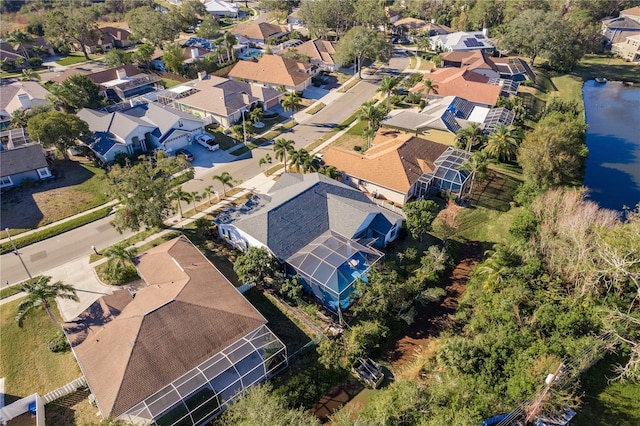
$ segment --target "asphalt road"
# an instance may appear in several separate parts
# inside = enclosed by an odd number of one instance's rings
[[[131,232],[120,234],[109,224],[111,218],[105,218],[47,240],[23,248],[19,250],[29,272],[34,276],[70,261],[90,254],[92,244],[99,250],[109,246],[129,236]],[[374,76],[364,76],[365,79],[304,123],[297,126],[282,136],[294,141],[297,149],[307,146],[330,131],[352,114],[364,102],[375,94],[379,81],[385,73],[398,73],[405,69],[409,63],[407,56],[400,53],[392,58],[388,66],[382,67]],[[212,176],[227,171],[237,180],[245,181],[262,172],[258,162],[268,151],[274,158],[272,146],[255,148],[250,158],[222,164],[217,164],[209,169],[197,174],[195,179],[184,184],[183,189],[190,192],[195,191],[202,192],[208,185],[213,185],[215,189],[220,190],[220,183],[212,180]],[[4,286],[25,280],[28,276],[18,257],[12,253],[0,256],[0,286]]]

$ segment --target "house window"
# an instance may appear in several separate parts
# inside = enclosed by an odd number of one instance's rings
[[[47,167],[43,168],[37,169],[37,172],[40,178],[42,179],[47,178],[52,176],[50,171]]]
[[[14,184],[9,176],[5,176],[0,178],[0,188],[11,186]]]

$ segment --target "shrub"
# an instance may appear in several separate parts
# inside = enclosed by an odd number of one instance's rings
[[[59,332],[56,336],[48,342],[48,347],[50,351],[56,353],[65,352],[70,349],[70,345],[64,333]]]
[[[30,66],[35,67],[41,66],[43,62],[42,58],[36,57],[31,57],[33,58],[29,58],[28,63],[29,61]]]
[[[356,145],[353,147],[354,151],[359,152],[361,152],[363,148],[361,147],[363,146],[357,145]]]

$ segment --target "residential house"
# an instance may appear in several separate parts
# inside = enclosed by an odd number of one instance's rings
[[[241,61],[236,64],[228,74],[229,78],[258,84],[276,89],[282,86],[289,91],[302,91],[310,86],[315,68],[310,64],[301,62],[275,55],[262,55],[258,62],[246,61]]]
[[[385,7],[385,14],[388,19],[390,24],[394,24],[401,18],[401,14],[398,12],[388,7]]]
[[[514,57],[492,57],[483,50],[474,50],[470,51],[460,51],[446,52],[441,55],[443,67],[448,67],[463,68],[484,76],[491,78],[500,78],[509,79],[517,81],[528,80],[535,80],[535,75],[528,64],[520,58]]]
[[[3,63],[2,68],[4,70],[10,70],[16,66],[16,60],[26,63],[27,60],[25,56],[14,49],[13,45],[5,41],[0,40],[0,60]]]
[[[640,33],[637,34],[626,36],[624,42],[617,43],[613,43],[611,51],[622,58],[627,61],[634,62],[640,62]]]
[[[336,63],[335,57],[337,42],[318,39],[310,40],[294,47],[299,54],[309,57],[311,64],[317,66],[319,69],[331,72],[340,67],[340,64]],[[282,56],[287,50],[283,50],[277,53]]]
[[[130,38],[131,34],[127,29],[115,27],[108,26],[100,28],[100,30],[103,34],[107,35],[112,39],[111,43],[113,47],[118,48],[122,48],[124,49],[129,47],[135,45],[135,42]]]
[[[489,108],[484,105],[478,105],[460,97],[446,96],[447,97],[432,99],[422,110],[406,109],[392,110],[382,123],[385,127],[414,132],[416,135],[423,134],[430,140],[449,145],[453,145],[457,134],[459,130],[468,126],[472,123],[478,123],[488,134],[497,124],[511,125],[515,117],[514,113],[504,108]]]
[[[216,122],[226,129],[230,128],[233,124],[241,121],[243,112],[247,112],[254,108],[259,107],[266,111],[278,105],[282,93],[274,89],[239,81],[213,76],[203,76],[199,79],[169,89],[158,96],[158,102],[192,114],[197,117],[203,118],[206,122]]]
[[[55,52],[52,45],[46,41],[44,37],[40,36],[36,36],[27,41],[16,43],[11,43],[5,40],[0,40],[0,51],[17,55],[26,60],[35,57],[53,56]]]
[[[111,417],[133,424],[178,425],[203,425],[220,415],[232,402],[249,388],[270,378],[288,365],[286,347],[267,326],[267,321],[208,259],[186,238],[186,237],[182,236],[149,250],[136,258],[136,269],[146,285],[135,293],[125,288],[101,297],[76,318],[63,324],[64,330],[100,413],[104,417]]]
[[[377,198],[385,199],[401,205],[415,198],[424,198],[431,192],[449,191],[454,194],[463,195],[469,189],[469,172],[462,170],[460,166],[471,155],[463,151],[410,134],[382,128],[378,132],[372,143],[372,147],[363,153],[332,147],[325,154],[323,158],[326,164],[336,167],[341,173],[341,178],[343,182],[360,190],[374,194]],[[444,161],[455,157],[461,159],[454,164]]]
[[[429,36],[429,37],[448,34],[452,32],[451,28],[444,25],[436,24],[434,20],[429,22],[419,19],[408,17],[402,19],[396,20],[393,24],[396,34],[403,36],[408,36],[412,39],[412,34],[419,36]]]
[[[37,82],[29,81],[15,81],[7,84],[0,84],[0,130],[9,127],[13,113],[19,109],[27,110],[35,106],[50,104],[47,98],[51,93]]]
[[[458,51],[485,50],[492,51],[495,47],[494,43],[489,39],[486,29],[480,32],[458,32],[447,34],[431,36],[430,41],[432,49],[446,51]]]
[[[621,11],[619,16],[625,18],[631,19],[639,23],[640,23],[640,6],[637,6]]]
[[[164,88],[161,79],[155,75],[142,73],[136,66],[128,64],[123,66],[96,72],[93,72],[83,68],[74,68],[66,70],[60,74],[52,78],[51,81],[61,83],[71,76],[79,74],[85,75],[95,84],[99,86],[101,95],[116,102],[130,99],[134,97],[146,94]]]
[[[501,95],[508,96],[509,92],[517,93],[519,83],[498,78],[491,78],[466,69],[448,68],[439,68],[425,74],[423,79],[429,79],[433,82],[437,89],[433,92],[439,96],[457,96],[472,102],[489,107],[493,106]],[[420,82],[410,90],[413,92],[424,92],[424,84]]]
[[[234,35],[243,37],[251,43],[260,44],[265,45],[270,38],[276,39],[276,40],[289,33],[288,29],[285,27],[265,22],[258,23],[250,22],[248,23],[241,23],[234,27],[231,31]]]
[[[174,108],[154,103],[147,103],[118,111],[107,112],[83,109],[78,112],[78,117],[87,122],[93,135],[87,144],[101,161],[108,163],[113,161],[118,153],[123,153],[130,157],[139,155],[154,149],[160,149],[168,153],[173,153],[191,143],[194,137],[204,132],[204,121],[192,115]]]
[[[31,141],[23,128],[0,131],[0,139],[2,143],[0,146],[0,188],[6,188],[18,186],[26,180],[37,181],[47,179],[53,177],[41,145],[33,143]]]
[[[238,18],[239,11],[239,7],[237,4],[220,0],[211,0],[204,3],[207,12],[217,17],[221,17]]]
[[[308,174],[284,173],[266,195],[256,195],[243,206],[226,210],[215,218],[220,237],[236,247],[245,250],[249,247],[265,247],[285,266],[289,274],[298,275],[304,288],[330,310],[337,313],[351,305],[354,282],[360,279],[366,282],[369,268],[381,259],[382,253],[377,250],[395,239],[401,226],[403,217],[374,203],[362,192],[317,173]]]
[[[197,60],[203,59],[211,54],[211,51],[205,48],[196,46],[188,46],[183,48],[183,53],[184,63],[191,63]]]
[[[634,35],[628,33],[636,33],[640,32],[640,22],[630,18],[621,16],[617,18],[602,19],[602,34],[606,39],[609,46],[615,43],[624,41],[625,35]]]

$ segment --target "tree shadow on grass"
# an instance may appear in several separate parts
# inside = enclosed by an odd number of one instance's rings
[[[514,193],[522,181],[496,171],[490,170],[486,179],[480,182],[476,182],[470,201],[472,206],[482,207],[493,210],[505,212],[511,208],[510,203],[513,199]]]

